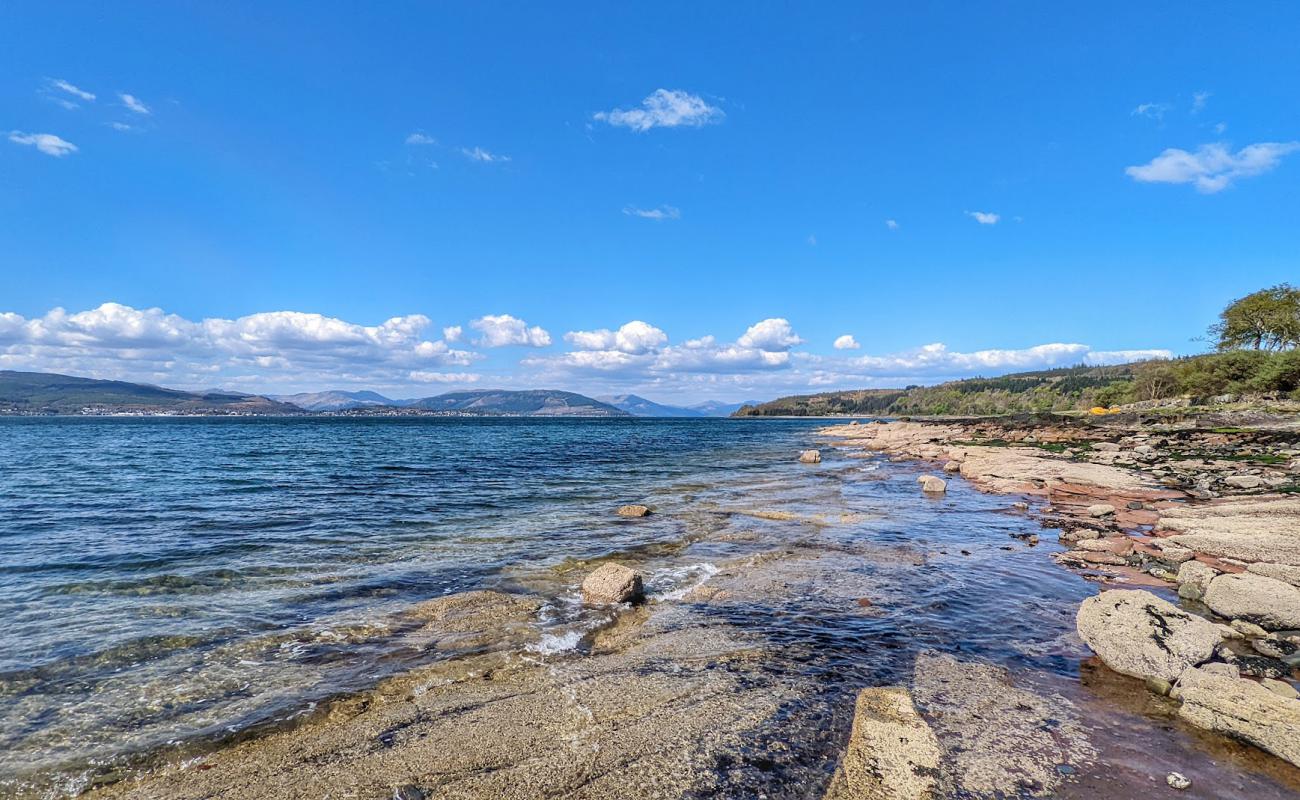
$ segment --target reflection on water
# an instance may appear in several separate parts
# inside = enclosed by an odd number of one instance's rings
[[[1051,545],[1029,548],[1017,537],[1037,527],[1008,508],[1013,499],[982,495],[954,480],[946,498],[924,498],[915,487],[916,468],[826,451],[822,465],[798,465],[793,457],[817,439],[815,420],[135,420],[0,420],[0,581],[0,786],[81,787],[85,778],[147,755],[293,718],[326,697],[371,686],[383,676],[448,655],[425,642],[403,610],[430,598],[487,585],[541,595],[537,636],[519,647],[538,659],[579,658],[609,614],[582,608],[575,588],[593,561],[612,555],[645,569],[652,599],[679,607],[683,619],[734,628],[769,650],[770,679],[796,696],[759,734],[766,767],[758,772],[717,765],[730,795],[800,796],[781,782],[808,785],[828,776],[843,745],[858,688],[909,680],[918,654],[929,649],[1001,664],[1069,696],[1091,714],[1119,715],[1092,735],[1103,755],[1129,765],[1145,746],[1172,763],[1208,745],[1174,724],[1148,709],[1122,709],[1096,696],[1078,676],[1085,650],[1073,635],[1073,611],[1094,587],[1050,562]],[[1229,787],[1218,796],[1288,796],[1245,752],[1215,753],[1220,762],[1203,776]],[[612,510],[624,502],[646,502],[657,512],[646,519],[618,519]],[[1106,796],[1136,796],[1141,766]],[[774,559],[767,568],[744,575],[733,566],[753,558]],[[731,588],[704,603],[701,586]]]

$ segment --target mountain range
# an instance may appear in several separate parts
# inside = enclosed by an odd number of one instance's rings
[[[0,413],[17,414],[173,413],[190,414],[228,414],[293,415],[303,413],[299,407],[261,396],[219,390],[200,392],[191,392],[122,381],[102,380],[47,373],[24,372],[0,370]]]
[[[758,401],[748,401],[740,403],[723,403],[719,401],[709,401],[687,406],[677,406],[658,403],[634,394],[621,394],[623,395],[602,396],[598,399],[635,416],[648,417],[727,417],[745,405],[753,405]]]

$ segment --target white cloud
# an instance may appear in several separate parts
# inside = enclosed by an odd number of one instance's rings
[[[833,347],[838,350],[846,350],[851,349],[853,350],[860,349],[860,345],[852,335],[845,334],[838,337],[834,340]]]
[[[461,152],[468,158],[472,160],[487,163],[498,163],[511,161],[510,156],[494,154],[480,147],[476,147],[472,148],[461,148]]]
[[[409,379],[419,383],[474,383],[479,381],[482,376],[475,373],[453,373],[417,370],[408,373]]]
[[[477,353],[453,349],[444,341],[427,341],[420,334],[430,321],[422,315],[398,316],[372,327],[318,314],[289,311],[261,312],[233,319],[213,318],[193,321],[157,308],[139,309],[116,303],[106,303],[96,308],[71,314],[60,307],[32,320],[13,313],[0,314],[0,369],[28,369],[202,387],[253,382],[264,392],[272,386],[304,385],[313,386],[406,382],[409,373],[433,366],[467,365],[482,357]]]
[[[49,83],[52,87],[79,98],[84,101],[93,102],[96,98],[95,94],[81,89],[67,81],[62,79],[50,79]]]
[[[610,351],[632,355],[641,355],[658,349],[668,342],[668,337],[664,331],[643,321],[635,320],[622,325],[617,331],[602,329],[591,331],[572,331],[565,334],[564,339],[583,351]]]
[[[56,135],[47,133],[38,133],[30,134],[19,131],[11,131],[8,136],[9,141],[20,145],[33,146],[42,153],[55,157],[62,157],[78,151],[78,147]]]
[[[120,93],[119,97],[126,108],[134,113],[142,115],[150,115],[152,110],[136,97],[128,93]]]
[[[1163,119],[1165,113],[1171,109],[1170,105],[1163,103],[1143,103],[1133,109],[1130,116],[1140,116],[1154,119],[1158,121]]]
[[[1205,91],[1200,91],[1193,94],[1193,101],[1191,109],[1191,113],[1195,114],[1201,112],[1205,107],[1208,99],[1212,93]]]
[[[884,223],[886,227],[892,230],[899,230],[899,223],[894,219],[887,219]]]
[[[487,315],[471,321],[470,327],[482,333],[477,344],[483,347],[497,347],[515,345],[538,347],[550,346],[551,342],[550,334],[542,328],[537,326],[530,327],[522,320],[507,314],[501,315]]]
[[[1147,164],[1127,167],[1125,172],[1136,181],[1179,184],[1192,183],[1202,193],[1215,193],[1227,187],[1239,178],[1261,175],[1277,167],[1284,156],[1300,148],[1300,142],[1281,143],[1267,142],[1249,145],[1233,153],[1224,144],[1204,144],[1194,152],[1173,148],[1167,149]]]
[[[594,114],[593,119],[606,122],[611,125],[626,127],[639,132],[644,132],[656,127],[700,126],[721,121],[725,115],[722,110],[710,105],[700,97],[680,90],[661,89],[656,90],[642,101],[641,108],[613,110]]]
[[[789,322],[782,318],[769,318],[753,325],[736,341],[741,348],[752,348],[769,352],[777,352],[786,351],[804,341],[793,330]]]
[[[427,145],[434,145],[438,142],[434,138],[422,132],[417,131],[410,134],[404,140],[406,145],[418,146]]]
[[[107,124],[113,129],[120,132],[129,132],[135,130],[135,128],[129,124],[117,121],[114,121]]]
[[[967,211],[966,214],[974,219],[981,225],[994,225],[998,223],[1001,217],[998,213],[975,211]]]
[[[1129,363],[1137,361],[1160,359],[1171,359],[1173,355],[1172,351],[1165,349],[1138,349],[1134,350],[1104,351],[1090,351],[1085,357],[1084,362],[1093,365],[1107,365]]]
[[[664,205],[651,209],[643,209],[629,206],[623,209],[624,214],[658,221],[679,219],[681,215],[680,210],[675,207],[668,205]]]
[[[463,333],[463,328],[459,325],[455,325],[451,326],[443,327],[443,339],[448,342],[455,342],[459,341]]]

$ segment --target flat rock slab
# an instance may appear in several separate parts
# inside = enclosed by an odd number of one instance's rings
[[[1187,668],[1210,659],[1223,634],[1214,623],[1181,610],[1150,592],[1139,590],[1109,590],[1083,601],[1076,616],[1078,634],[1111,670],[1142,679],[1160,679],[1173,683]]]
[[[1300,767],[1300,701],[1284,697],[1253,681],[1199,669],[1188,669],[1179,680],[1173,695],[1182,701],[1179,716],[1194,725],[1248,742]]]
[[[1283,496],[1259,496],[1247,499],[1234,499],[1211,503],[1170,508],[1163,511],[1157,529],[1173,532],[1172,539],[1178,544],[1210,555],[1250,562],[1266,562],[1300,567],[1300,499]]]
[[[941,754],[936,736],[917,711],[907,690],[900,687],[874,687],[862,690],[856,700],[854,720],[849,744],[825,796],[826,800],[930,800],[935,797]]]
[[[1269,630],[1300,629],[1300,588],[1272,577],[1247,572],[1215,577],[1204,594],[1204,602],[1218,614],[1228,618],[1246,620]]]

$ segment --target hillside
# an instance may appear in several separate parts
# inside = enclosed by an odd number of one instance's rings
[[[599,400],[622,410],[634,416],[649,417],[701,417],[708,416],[702,411],[692,408],[661,404],[633,394],[625,394],[610,396],[601,396]]]
[[[408,403],[407,408],[420,411],[474,415],[581,417],[612,417],[631,416],[627,412],[610,405],[579,394],[555,390],[529,390],[517,391],[495,390],[479,390],[448,393]]]
[[[385,406],[404,405],[403,402],[395,401],[372,391],[354,391],[330,390],[328,391],[282,395],[271,395],[272,399],[294,405],[304,410],[314,412],[334,411],[375,406]]]
[[[994,378],[975,378],[946,382],[934,386],[830,392],[786,397],[741,409],[734,416],[907,415],[988,415],[1014,413],[1083,411],[1096,406],[1108,407],[1139,402],[1185,398],[1202,403],[1217,396],[1248,394],[1300,400],[1300,352],[1235,351],[1160,361],[1138,362],[1113,366],[1081,366],[1015,374]]]
[[[122,413],[239,414],[293,415],[303,413],[297,407],[259,396],[220,391],[190,392],[122,381],[102,380],[47,373],[0,371],[0,414],[89,414]]]

